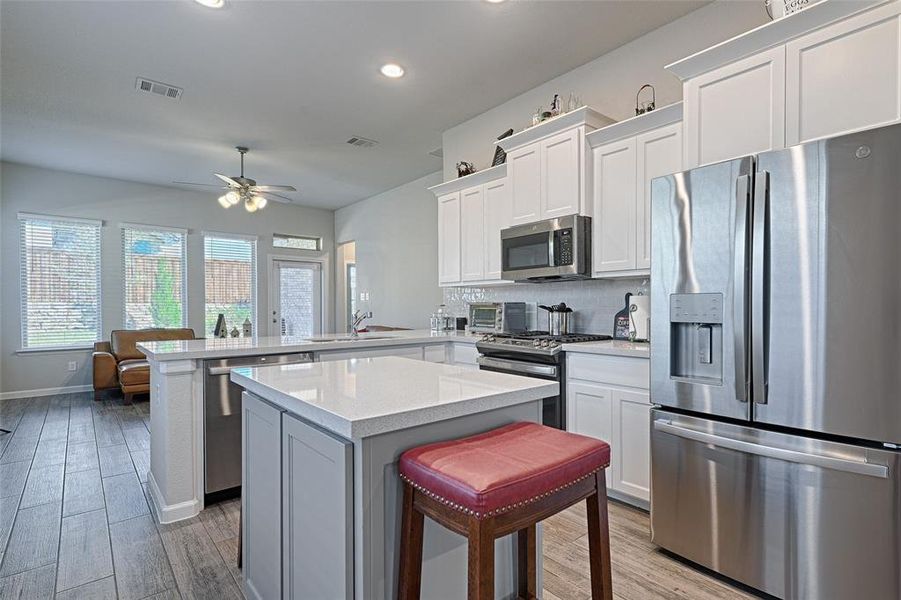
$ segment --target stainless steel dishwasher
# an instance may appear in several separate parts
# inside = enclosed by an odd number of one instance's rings
[[[229,375],[232,369],[276,365],[306,363],[314,361],[311,353],[286,354],[229,358],[204,361],[204,475],[206,500],[210,502],[238,495],[241,483],[241,396],[243,388],[231,382]]]

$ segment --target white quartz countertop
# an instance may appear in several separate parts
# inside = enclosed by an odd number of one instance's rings
[[[560,389],[556,382],[399,357],[388,356],[310,363],[232,369],[231,380],[249,391],[286,410],[346,439],[356,439],[514,405],[556,395]]]
[[[564,344],[562,347],[564,351],[574,353],[582,353],[646,358],[650,358],[650,344],[646,342],[632,342],[624,340],[606,340],[595,342],[585,342]]]
[[[175,341],[141,342],[136,345],[150,360],[159,361],[232,357],[301,352],[312,352],[409,345],[443,343],[447,342],[475,344],[483,335],[454,331],[437,333],[426,329],[362,333],[355,339],[348,334],[325,334],[309,338],[289,337],[215,338]]]

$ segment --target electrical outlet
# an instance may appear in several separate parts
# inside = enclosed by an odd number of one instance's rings
[[[77,362],[75,361],[69,361],[68,364],[68,371],[73,372],[77,370]]]

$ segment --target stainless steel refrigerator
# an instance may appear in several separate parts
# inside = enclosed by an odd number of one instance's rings
[[[901,126],[890,126],[711,165],[652,181],[651,401],[652,477],[651,521],[653,542],[666,549],[774,596],[802,599],[901,599],[901,363]]]

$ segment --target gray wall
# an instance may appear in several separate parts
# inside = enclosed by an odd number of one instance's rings
[[[20,212],[102,219],[102,321],[105,338],[111,329],[122,327],[121,237],[119,223],[125,222],[188,228],[187,256],[188,266],[188,324],[201,336],[203,331],[203,254],[202,231],[210,231],[257,235],[258,268],[257,323],[266,323],[265,314],[268,310],[268,255],[318,256],[326,258],[327,290],[325,331],[333,328],[331,276],[334,251],[334,212],[326,210],[292,206],[272,202],[262,211],[251,215],[238,206],[225,211],[217,204],[215,195],[45,169],[4,162],[0,164],[0,280],[0,321],[4,332],[0,343],[0,393],[91,384],[90,351],[68,351],[20,353],[19,286],[19,262],[17,216]],[[310,253],[272,248],[271,233],[318,235],[323,238],[323,253]],[[78,369],[74,373],[66,371],[68,361],[77,361]]]
[[[511,127],[518,131],[528,126],[532,115],[539,106],[548,106],[555,93],[560,93],[565,102],[573,91],[584,103],[616,120],[621,120],[634,116],[635,95],[641,84],[650,83],[656,87],[657,106],[661,106],[682,100],[682,83],[664,69],[665,65],[768,22],[762,1],[719,0],[647,34],[619,48],[535,88],[444,132],[443,141],[445,180],[456,177],[455,163],[462,160],[473,162],[479,170],[490,166],[494,151],[493,142],[499,134]]]
[[[336,243],[356,241],[357,293],[369,293],[369,301],[357,302],[361,310],[371,310],[374,314],[370,322],[376,324],[417,328],[429,327],[429,315],[442,300],[442,294],[437,282],[437,200],[426,188],[441,182],[441,172],[436,172],[399,187],[340,209],[335,214]]]

